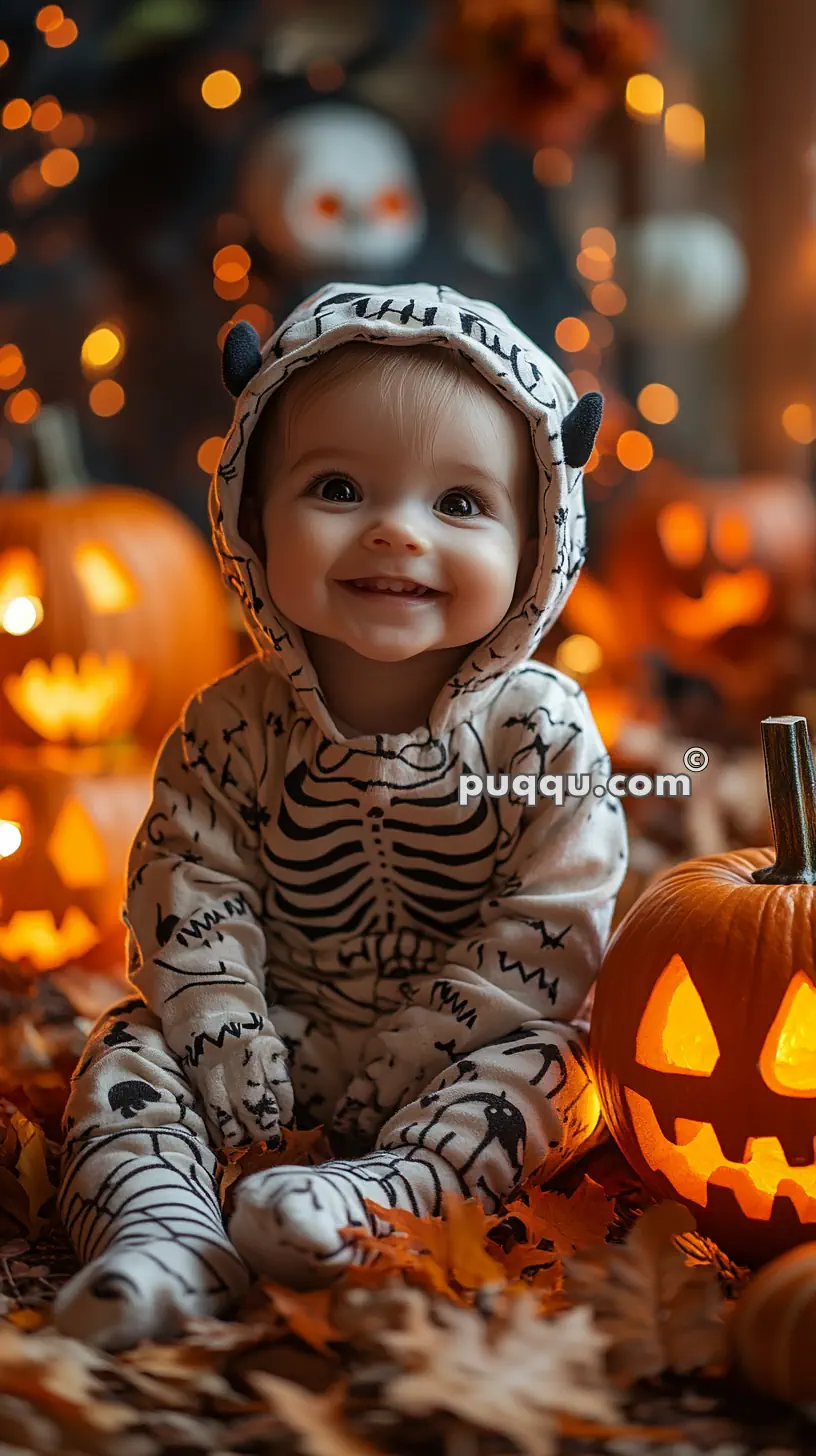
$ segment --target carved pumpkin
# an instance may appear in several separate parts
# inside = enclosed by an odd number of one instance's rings
[[[813,568],[816,557],[816,504],[809,485],[796,479],[752,477],[730,483],[686,480],[674,469],[662,463],[608,530],[603,555],[603,583],[583,572],[561,617],[567,630],[586,633],[598,643],[605,665],[615,668],[620,680],[649,695],[646,654],[657,653],[672,669],[710,681],[742,719],[775,714],[789,705],[808,665],[798,628],[813,615]]]
[[[750,1264],[816,1235],[816,887],[816,783],[805,718],[766,719],[762,724],[767,781],[776,850],[748,849],[691,860],[662,872],[625,916],[609,942],[596,987],[590,1037],[591,1057],[605,1118],[621,1149],[655,1197],[681,1199],[694,1211],[700,1229],[733,1256]]]
[[[33,973],[53,969],[74,960],[106,968],[122,965],[125,933],[120,920],[128,852],[133,837],[150,803],[152,777],[150,760],[131,751],[76,750],[49,746],[34,750],[8,744],[0,756],[0,957]]]
[[[56,451],[50,438],[48,461],[58,460],[59,473],[51,470],[48,489],[0,496],[0,741],[33,745],[39,742],[93,744],[130,734],[147,749],[155,749],[193,693],[235,664],[237,645],[229,623],[226,595],[215,560],[197,530],[173,506],[146,492],[116,487],[84,487],[65,483],[82,478],[59,416],[45,410],[34,424],[56,436]]]

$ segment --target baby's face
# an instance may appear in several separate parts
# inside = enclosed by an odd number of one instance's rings
[[[270,595],[281,612],[303,630],[339,641],[368,659],[394,663],[422,653],[474,643],[495,628],[528,584],[537,553],[536,470],[528,425],[522,414],[477,378],[437,413],[420,391],[405,389],[398,409],[391,392],[385,398],[373,369],[343,375],[324,390],[313,389],[297,400],[297,377],[289,384],[272,455],[266,460],[264,526]],[[364,578],[372,587],[378,578],[404,578],[432,589],[419,598],[351,585]]]

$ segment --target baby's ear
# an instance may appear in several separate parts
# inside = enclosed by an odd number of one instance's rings
[[[563,420],[561,434],[565,462],[571,467],[575,468],[584,466],[590,457],[601,422],[603,411],[603,398],[600,393],[593,391],[582,396]]]
[[[251,324],[242,320],[237,323],[230,329],[224,344],[222,356],[222,377],[225,385],[233,396],[238,397],[262,363],[259,334]]]

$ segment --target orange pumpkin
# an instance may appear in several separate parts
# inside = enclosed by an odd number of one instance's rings
[[[812,1356],[816,1339],[816,1243],[807,1243],[789,1251],[771,1262],[754,1277],[736,1303],[728,1325],[729,1343],[733,1362],[750,1382],[770,1396],[795,1403],[816,1402],[816,1362]]]
[[[127,735],[153,751],[178,717],[187,699],[237,661],[237,643],[230,625],[226,593],[213,554],[196,529],[172,505],[146,492],[116,487],[88,487],[65,484],[82,476],[68,449],[56,451],[60,470],[51,472],[48,489],[0,496],[0,741],[34,745],[40,742],[94,744]],[[61,447],[59,416],[56,430],[47,410],[41,411]]]
[[[78,961],[101,968],[122,968],[125,932],[120,920],[128,852],[133,837],[149,806],[152,786],[151,761],[134,750],[69,749],[47,746],[35,750],[8,744],[0,755],[0,958],[33,974]]]
[[[657,1198],[681,1199],[694,1211],[700,1229],[734,1257],[751,1264],[816,1235],[816,887],[816,782],[805,718],[766,719],[762,725],[767,781],[776,849],[749,849],[690,860],[660,873],[622,920],[608,944],[596,988],[590,1035],[591,1060],[605,1118],[621,1150]]]

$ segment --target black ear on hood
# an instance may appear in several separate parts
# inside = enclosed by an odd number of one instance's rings
[[[563,420],[561,434],[564,456],[567,465],[575,468],[584,466],[590,457],[601,422],[603,411],[603,396],[594,390],[582,396]]]
[[[222,356],[222,376],[225,386],[233,396],[238,397],[262,363],[259,334],[251,324],[246,321],[239,321],[230,329],[224,344]]]

